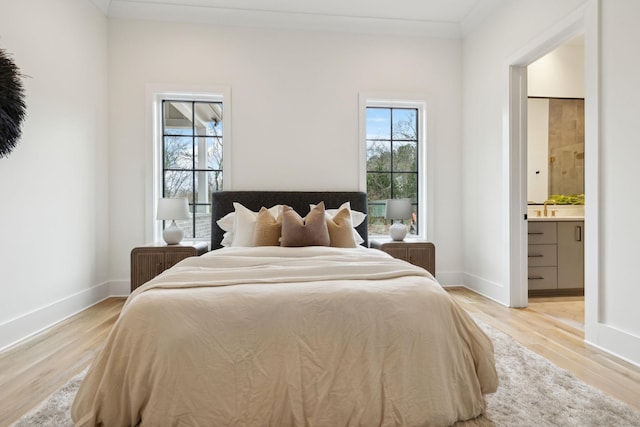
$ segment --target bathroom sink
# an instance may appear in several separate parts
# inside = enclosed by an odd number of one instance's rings
[[[529,205],[527,212],[529,221],[584,221],[584,206],[580,205],[556,205],[550,204],[548,205]],[[545,211],[548,215],[544,215]]]

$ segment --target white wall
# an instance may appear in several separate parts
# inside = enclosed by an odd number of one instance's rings
[[[528,95],[538,97],[579,98],[584,98],[585,94],[584,85],[584,45],[580,44],[567,44],[559,47],[531,64],[527,67],[528,75]]]
[[[503,147],[503,122],[508,84],[508,58],[556,20],[573,10],[580,0],[559,2],[552,0],[531,1],[515,0],[502,3],[490,17],[464,39],[463,48],[463,168],[464,172],[462,198],[464,202],[463,222],[465,279],[466,285],[505,304],[509,304],[508,261],[509,240],[505,230],[509,183],[504,181],[504,167],[508,159]]]
[[[528,189],[527,194],[527,200],[533,202],[542,203],[548,199],[549,178],[548,167],[549,162],[548,158],[549,148],[549,99],[543,98],[528,98],[527,125],[527,185]]]
[[[233,115],[232,130],[232,189],[309,190],[359,190],[358,92],[428,93],[428,125],[432,135],[435,190],[434,235],[429,237],[438,247],[438,276],[444,280],[459,278],[462,266],[460,221],[461,155],[461,44],[460,40],[383,37],[327,33],[259,30],[113,19],[109,23],[110,153],[114,166],[110,178],[111,250],[111,277],[124,285],[129,276],[129,255],[132,248],[145,243],[145,222],[153,221],[153,212],[145,203],[151,164],[145,109],[145,88],[150,84],[198,86],[225,85],[231,87]]]
[[[637,307],[640,295],[637,270],[640,235],[640,224],[637,214],[640,210],[640,201],[637,196],[637,186],[640,181],[640,169],[637,164],[640,157],[640,146],[637,140],[637,126],[640,115],[640,88],[637,77],[640,66],[640,56],[628,52],[629,41],[640,39],[640,27],[636,21],[640,13],[640,3],[635,0],[603,0],[601,16],[602,33],[600,67],[601,76],[600,167],[601,184],[599,206],[600,222],[600,286],[598,330],[593,340],[596,344],[610,348],[640,364],[640,311]]]
[[[21,0],[2,3],[0,10],[0,47],[10,53],[23,74],[26,93],[27,117],[23,125],[21,142],[10,156],[0,160],[0,194],[3,200],[0,215],[3,243],[0,247],[0,349],[83,308],[108,294],[107,279],[108,233],[106,92],[107,42],[107,26],[105,17],[87,0]]]
[[[465,210],[463,217],[464,255],[467,285],[505,304],[510,304],[508,242],[503,224],[508,218],[509,183],[504,168],[509,164],[505,147],[504,121],[507,117],[508,59],[573,12],[583,1],[567,1],[543,0],[537,1],[515,0],[503,3],[497,12],[466,38],[463,45],[464,81],[463,195]],[[597,208],[597,234],[587,238],[600,239],[598,265],[588,267],[598,275],[593,279],[594,289],[587,289],[587,311],[594,312],[596,325],[592,325],[591,313],[587,315],[587,340],[607,350],[640,364],[640,312],[634,307],[640,298],[640,287],[635,285],[637,247],[634,243],[640,236],[640,227],[635,215],[640,207],[640,202],[632,196],[634,184],[640,181],[640,172],[635,164],[640,155],[640,148],[635,142],[635,124],[640,111],[637,101],[640,91],[635,76],[640,65],[640,58],[628,52],[628,41],[640,38],[640,30],[634,20],[640,13],[640,4],[633,0],[601,0],[601,13],[600,99],[599,162],[599,202]],[[487,205],[492,209],[476,209]],[[590,123],[596,129],[598,123]]]

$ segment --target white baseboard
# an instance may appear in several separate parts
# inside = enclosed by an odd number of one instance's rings
[[[0,324],[0,351],[16,344],[54,325],[112,295],[109,282],[104,282],[90,288],[54,302],[46,306],[34,310]]]
[[[585,343],[632,364],[640,367],[640,337],[633,334],[599,322],[596,327],[596,333],[594,339],[585,339]],[[502,291],[503,286],[471,274],[465,273],[465,277],[464,286],[469,289],[477,293],[502,305],[506,305],[493,296]]]
[[[443,287],[460,286],[463,284],[464,277],[464,273],[457,271],[436,271],[436,278]]]
[[[500,302],[500,295],[504,293],[504,287],[503,285],[469,273],[464,273],[464,278],[463,280],[464,286],[485,297],[500,303],[500,304],[504,305],[504,303]]]
[[[640,367],[640,337],[630,333],[602,323],[598,323],[597,328],[597,342],[585,339],[585,343],[617,357],[639,367]]]
[[[110,296],[115,297],[125,297],[129,296],[130,292],[130,280],[120,280],[118,281],[113,281],[109,282]]]

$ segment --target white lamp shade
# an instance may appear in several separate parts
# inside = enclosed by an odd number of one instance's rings
[[[412,216],[412,210],[411,199],[407,198],[401,199],[387,199],[386,206],[385,219],[397,220],[401,220],[410,219]]]
[[[158,200],[157,219],[160,220],[182,220],[191,218],[190,217],[187,198],[162,198]]]

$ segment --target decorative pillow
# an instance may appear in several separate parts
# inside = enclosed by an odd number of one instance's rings
[[[311,209],[309,213],[304,219],[290,207],[285,205],[282,214],[282,229],[281,246],[297,247],[308,246],[329,246],[330,240],[325,214],[324,203],[320,202],[315,208]]]
[[[225,231],[221,244],[223,246],[231,246],[233,241],[233,228],[234,224],[235,212],[230,212],[222,218],[217,221],[217,223],[222,230]]]
[[[280,214],[277,219],[273,217],[272,213],[266,208],[262,207],[258,213],[255,226],[253,246],[279,246],[280,242],[282,223],[282,215]]]
[[[358,245],[354,237],[350,210],[347,208],[340,209],[331,219],[325,212],[325,217],[330,238],[330,246],[334,247],[349,248],[354,248]]]
[[[339,211],[343,209],[349,209],[351,215],[351,219],[353,230],[354,239],[358,245],[364,242],[364,240],[355,228],[363,222],[367,215],[362,212],[351,210],[350,202],[345,202],[337,209],[326,209],[325,213],[328,219],[333,218],[337,213]],[[310,208],[312,209],[316,206],[311,203]]]
[[[254,212],[237,202],[233,203],[235,211],[226,215],[217,222],[221,229],[225,231],[221,245],[224,246],[253,246],[255,227],[258,213]],[[276,205],[268,209],[268,210],[275,219],[281,210],[282,205]]]

